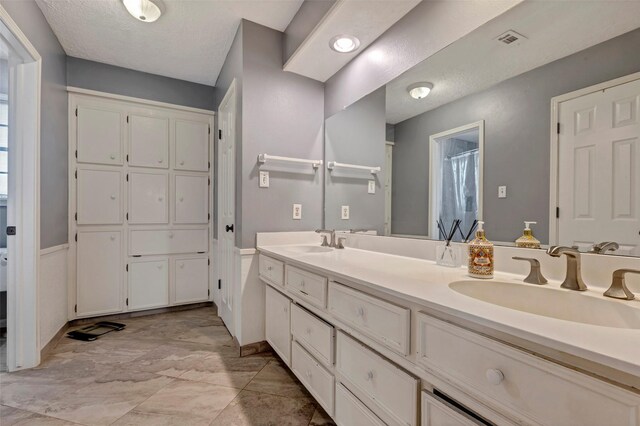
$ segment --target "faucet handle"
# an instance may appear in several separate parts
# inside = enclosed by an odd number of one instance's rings
[[[529,275],[524,279],[524,282],[533,284],[542,285],[548,282],[541,272],[541,266],[539,260],[532,258],[518,257],[516,256],[511,258],[514,260],[527,261],[530,263],[531,267]]]
[[[613,272],[612,283],[608,290],[604,291],[604,296],[620,299],[629,300],[633,300],[635,296],[627,287],[625,281],[625,274],[630,273],[640,274],[640,270],[628,269],[619,269]]]
[[[345,242],[347,238],[345,237],[338,237],[336,245],[337,250],[338,249],[343,249],[345,248],[344,243]]]
[[[324,247],[328,247],[331,245],[328,242],[326,234],[322,234],[321,239],[322,239],[321,246]]]

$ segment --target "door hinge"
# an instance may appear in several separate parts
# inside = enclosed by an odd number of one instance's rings
[[[210,170],[211,166],[211,162],[208,162],[208,167]]]
[[[129,271],[129,267],[127,263],[126,268],[127,273]]]
[[[75,237],[75,242],[79,241],[78,240],[78,236],[76,232]]]
[[[208,265],[210,265],[210,259],[206,259],[208,260]]]
[[[210,136],[211,132],[211,127],[209,124],[208,129],[208,133]]]
[[[77,313],[77,304],[75,304],[74,308],[74,312]]]
[[[126,117],[126,122],[129,123],[129,116]]]
[[[129,156],[127,153],[126,158],[127,164],[129,161]]]
[[[557,124],[557,134],[560,134],[561,125],[559,121]]]
[[[211,219],[211,216],[209,212],[208,217],[208,221],[212,220]]]
[[[139,258],[143,255],[132,255],[132,257]]]
[[[75,220],[77,223],[78,218],[77,211],[75,214]]]
[[[127,172],[126,176],[126,180],[128,183],[129,179],[129,175]]]
[[[78,109],[76,106],[75,112],[75,116],[78,117]]]
[[[219,140],[223,139],[222,138],[222,129],[219,129],[218,136]]]
[[[208,178],[208,183],[209,187],[211,184],[211,180],[212,179]]]
[[[201,251],[197,252],[197,254],[203,254],[206,252],[204,251]]]
[[[78,176],[77,169],[74,174],[76,179],[77,179]]]
[[[560,208],[558,207],[556,207],[556,218],[559,218],[560,216]]]
[[[78,152],[79,151],[75,150],[75,157],[77,160],[78,156]]]
[[[210,289],[208,289],[208,296],[210,296]]]
[[[222,281],[220,278],[218,281],[218,289],[221,289],[221,285]]]
[[[129,220],[129,216],[127,211],[126,216],[126,220],[128,221]]]
[[[126,306],[129,306],[129,301],[127,297],[126,300]]]

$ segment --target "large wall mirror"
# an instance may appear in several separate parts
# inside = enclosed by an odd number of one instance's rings
[[[596,243],[614,240],[621,247],[611,254],[640,256],[640,15],[629,12],[630,2],[523,2],[424,61],[383,87],[325,120],[325,161],[364,167],[358,168],[335,168],[326,172],[325,226],[338,229],[369,229],[383,235],[436,239],[443,239],[440,221],[447,229],[455,218],[461,220],[461,230],[453,240],[461,241],[474,220],[484,220],[488,238],[499,244],[511,244],[522,235],[525,221],[537,222],[531,228],[541,243],[575,246],[586,252]],[[616,26],[602,25],[615,20]]]

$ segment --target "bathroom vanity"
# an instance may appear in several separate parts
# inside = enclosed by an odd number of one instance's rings
[[[578,292],[560,289],[557,279],[542,287],[522,283],[523,276],[498,271],[493,281],[468,279],[466,269],[437,266],[434,261],[353,248],[359,242],[352,235],[343,251],[314,244],[272,245],[258,238],[259,276],[266,286],[266,340],[338,425],[421,425],[426,426],[492,424],[573,425],[640,425],[640,304],[635,301],[621,301],[604,298],[600,289]],[[588,313],[603,312],[591,321]],[[402,239],[374,237],[377,241]]]

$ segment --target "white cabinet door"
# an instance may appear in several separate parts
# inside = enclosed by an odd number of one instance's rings
[[[89,163],[115,165],[121,165],[123,155],[123,124],[124,114],[116,109],[110,109],[106,106],[102,107],[86,106],[78,105],[77,124],[77,161],[83,163]]]
[[[122,281],[124,269],[122,263],[122,236],[121,231],[94,231],[90,232],[78,232],[77,237],[77,316],[92,316],[122,311]]]
[[[165,173],[129,173],[129,223],[136,224],[164,224],[168,223],[168,175]]]
[[[175,144],[174,169],[196,171],[208,171],[209,165],[209,124],[205,122],[182,120],[175,120]]]
[[[150,259],[136,260],[129,263],[128,272],[128,306],[129,310],[133,310],[167,306],[169,302],[169,261],[166,259]]]
[[[275,351],[281,358],[287,366],[291,366],[291,352],[290,311],[291,301],[286,297],[268,285],[266,287],[266,303],[265,310],[266,316],[265,320],[266,332],[266,339]]]
[[[80,225],[98,225],[121,224],[123,220],[122,185],[122,172],[115,170],[78,169],[77,174],[77,223]]]
[[[197,176],[175,175],[175,213],[174,222],[182,224],[204,224],[208,223],[208,203],[208,176]]]
[[[175,296],[174,303],[180,303],[198,302],[208,300],[208,291],[209,287],[208,280],[208,258],[197,257],[199,258],[179,258],[175,260],[174,272],[175,274]]]
[[[129,116],[129,165],[134,166],[160,168],[168,168],[169,164],[169,119],[160,117],[151,117],[133,114]]]

